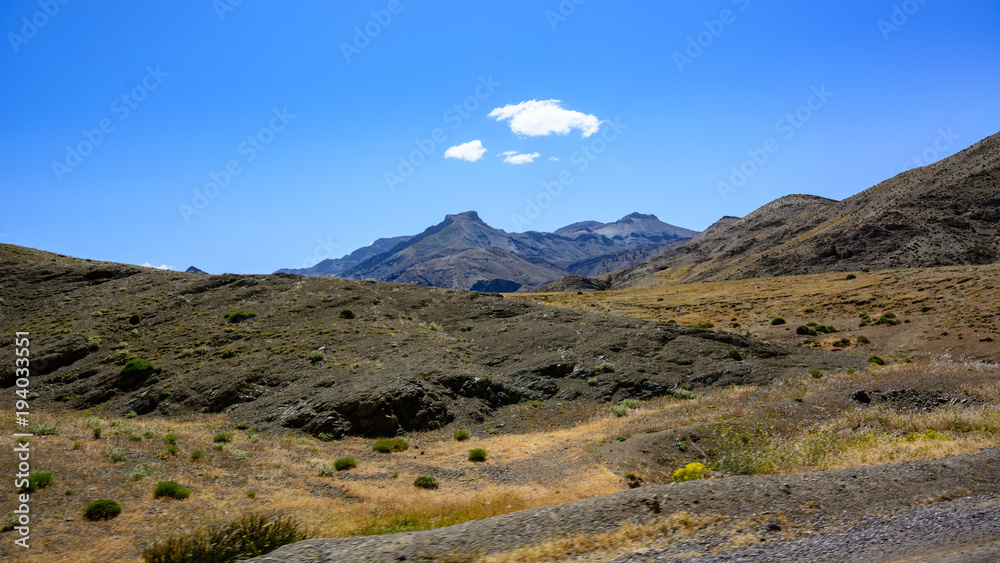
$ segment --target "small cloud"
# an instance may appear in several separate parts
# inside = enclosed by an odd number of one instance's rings
[[[532,100],[513,105],[509,105],[492,110],[487,116],[494,117],[497,121],[508,120],[512,131],[516,133],[528,136],[542,136],[554,133],[562,135],[567,134],[573,129],[579,129],[585,139],[598,131],[601,122],[596,116],[562,108],[560,100]]]
[[[534,159],[539,157],[541,154],[536,152],[532,153],[516,153],[516,151],[507,151],[497,156],[504,156],[503,162],[514,165],[519,164],[531,163]]]
[[[450,147],[444,153],[445,158],[453,158],[465,160],[471,162],[475,162],[481,159],[483,155],[488,150],[482,147],[481,140],[475,140],[466,143]]]
[[[173,268],[167,265],[163,264],[159,266],[153,266],[151,263],[147,262],[141,265],[144,267],[153,268],[161,270],[173,270]]]
[[[547,159],[554,162],[559,161],[559,158],[554,156],[551,156]]]

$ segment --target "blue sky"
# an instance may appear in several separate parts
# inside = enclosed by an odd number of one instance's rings
[[[948,156],[1000,130],[1000,2],[923,0],[819,3],[715,0],[699,2],[599,2],[592,0],[437,2],[402,0],[361,2],[169,1],[88,3],[77,0],[9,0],[0,4],[0,107],[0,241],[93,259],[240,273],[266,273],[345,254],[380,237],[417,233],[449,214],[475,209],[488,224],[510,231],[549,231],[579,220],[613,221],[633,211],[655,214],[671,224],[701,230],[723,215],[743,215],[784,194],[806,193],[842,199],[915,165]]]

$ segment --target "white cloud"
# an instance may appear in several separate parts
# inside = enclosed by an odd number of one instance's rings
[[[161,270],[172,270],[173,268],[167,265],[163,264],[159,266],[153,266],[151,263],[147,262],[141,265],[144,267],[153,268],[155,268]]]
[[[519,164],[531,163],[534,159],[540,157],[540,153],[535,152],[531,153],[522,153],[520,154],[513,150],[509,150],[497,156],[504,156],[503,162],[514,165]]]
[[[554,162],[559,161],[559,158],[554,156],[551,156],[547,159]]]
[[[488,150],[482,147],[481,140],[475,140],[469,142],[448,148],[444,154],[445,158],[453,158],[465,160],[471,162],[475,162],[481,159],[483,155]]]
[[[584,137],[588,137],[597,132],[601,122],[596,116],[561,108],[559,100],[532,100],[513,105],[509,105],[492,110],[488,115],[494,117],[497,121],[508,120],[512,131],[516,133],[528,136],[539,136],[548,135],[554,132],[561,135],[567,134],[573,129],[579,129]]]

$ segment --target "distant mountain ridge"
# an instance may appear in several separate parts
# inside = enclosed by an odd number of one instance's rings
[[[952,156],[926,166],[908,170],[842,201],[807,195],[789,195],[770,202],[742,218],[725,217],[688,242],[644,262],[607,275],[584,279],[571,276],[541,289],[549,292],[582,289],[615,289],[659,282],[654,273],[670,269],[677,270],[680,282],[715,281],[838,271],[856,271],[862,268],[887,269],[997,263],[1000,257],[1000,132]]]
[[[278,273],[398,282],[462,289],[503,288],[507,291],[521,290],[541,286],[569,274],[595,275],[630,266],[691,239],[697,232],[661,222],[655,215],[633,213],[613,223],[585,221],[566,226],[553,233],[534,232],[510,233],[488,226],[474,210],[445,217],[444,221],[427,229],[418,235],[381,239],[342,258],[323,261],[308,269],[278,269]]]

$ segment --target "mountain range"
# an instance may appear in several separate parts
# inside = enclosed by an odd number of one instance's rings
[[[598,277],[567,277],[540,290],[544,291],[615,289],[656,282],[655,273],[670,269],[673,282],[716,281],[826,272],[984,264],[1000,262],[1000,134],[995,134],[958,153],[930,165],[908,170],[842,201],[809,195],[788,195],[768,203],[742,218],[724,217],[691,240],[639,264]]]
[[[446,216],[444,220],[417,235],[380,239],[341,258],[325,260],[307,269],[283,269],[276,272],[314,276],[386,281],[489,292],[510,292],[538,287],[568,275],[593,276],[627,268],[682,244],[698,233],[662,222],[654,215],[633,213],[611,223],[585,221],[572,224],[551,233],[540,232],[510,233],[488,226],[474,210]]]

